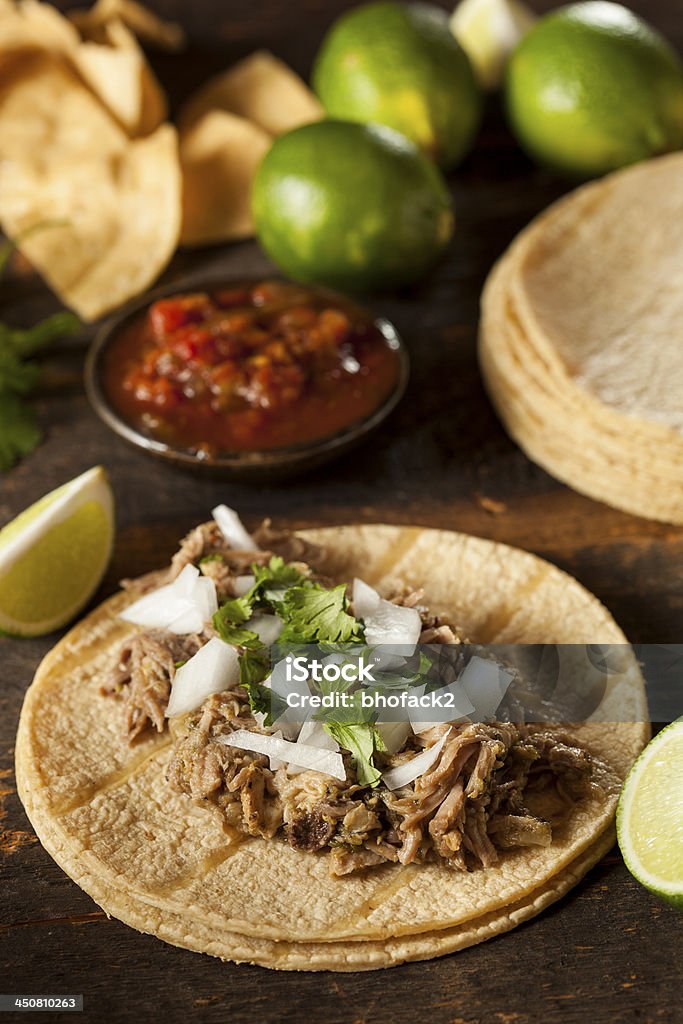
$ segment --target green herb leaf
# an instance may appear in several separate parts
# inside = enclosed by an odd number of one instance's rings
[[[267,678],[271,667],[269,656],[265,645],[258,647],[246,648],[240,656],[240,684],[246,689],[252,712],[259,712],[265,715],[265,724],[269,726],[287,710],[287,705],[284,699],[270,688],[261,684]]]
[[[218,634],[230,644],[237,641],[227,640],[224,634],[232,627],[241,625],[252,617],[252,606],[249,594],[245,594],[243,597],[232,599],[221,605],[213,617],[213,624]]]
[[[343,748],[351,752],[354,762],[359,785],[375,787],[380,782],[381,774],[372,761],[375,749],[382,749],[382,741],[373,724],[369,722],[351,724],[342,722],[324,722],[324,728]]]
[[[252,590],[271,606],[279,607],[286,591],[290,588],[304,582],[305,578],[295,567],[287,564],[281,556],[272,556],[267,566],[253,565],[255,580]]]
[[[34,388],[39,376],[39,368],[33,363],[23,363],[9,345],[0,339],[0,394],[4,397],[6,393],[25,394]]]
[[[259,647],[246,648],[239,658],[240,672],[240,684],[247,688],[263,681],[268,675],[270,671],[270,659],[266,649],[263,645]]]
[[[229,643],[240,643],[240,641],[227,639],[226,634],[229,626],[238,626],[246,622],[252,617],[255,606],[262,604],[279,607],[282,599],[288,588],[305,578],[293,567],[287,565],[281,557],[273,556],[267,566],[252,565],[255,582],[243,596],[226,601],[220,607],[213,617],[214,626],[221,637]]]
[[[234,626],[229,623],[223,623],[217,624],[214,616],[214,625],[221,639],[228,644],[245,648],[255,649],[263,645],[255,632],[238,626]]]
[[[35,414],[29,407],[13,394],[1,394],[0,399],[0,471],[7,471],[12,467],[17,459],[31,452],[39,442],[41,433],[37,425]]]
[[[33,354],[58,339],[78,332],[82,328],[81,321],[74,313],[63,311],[49,317],[29,329],[11,329],[4,326],[0,328],[0,345],[4,339],[10,347],[17,355],[23,357]]]
[[[363,638],[362,625],[346,611],[348,604],[344,583],[329,590],[317,584],[310,584],[293,587],[286,591],[282,603],[282,614],[285,621],[285,626],[279,640],[280,644],[289,643],[313,644],[318,643],[342,643]]]

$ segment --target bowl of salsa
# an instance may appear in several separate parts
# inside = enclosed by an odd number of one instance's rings
[[[96,412],[122,438],[156,456],[190,467],[242,477],[275,475],[317,466],[359,443],[381,424],[399,402],[407,384],[408,360],[405,348],[392,324],[328,289],[272,279],[248,281],[216,281],[156,293],[107,323],[97,335],[86,361],[86,388]]]

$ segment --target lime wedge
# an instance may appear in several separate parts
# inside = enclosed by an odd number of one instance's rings
[[[679,719],[660,732],[648,745],[633,766],[626,780],[619,802],[617,814],[617,826],[619,843],[626,865],[637,880],[647,888],[665,900],[683,908],[683,719]]]
[[[95,467],[40,499],[0,531],[0,632],[24,636],[40,636],[63,626],[82,609],[99,585],[110,559],[114,535],[113,495],[104,470],[100,467]]]
[[[537,20],[535,15],[519,0],[461,0],[452,14],[450,23],[451,31],[469,57],[481,86],[488,90],[494,90],[501,85],[508,58],[522,38]]]

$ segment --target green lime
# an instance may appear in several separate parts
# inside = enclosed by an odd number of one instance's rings
[[[571,5],[541,19],[522,40],[509,62],[506,85],[506,100],[512,126],[520,142],[533,158],[564,173],[581,178],[595,176],[683,146],[683,68],[677,56],[664,39],[637,16],[619,4],[599,0]]]
[[[448,15],[442,10],[428,4],[409,4],[384,2],[362,5],[344,14],[330,29],[317,56],[313,74],[314,87],[328,115],[364,123],[375,122],[389,126],[410,138],[428,155],[447,168],[456,165],[469,150],[479,124],[482,105],[481,95],[470,61],[450,30]]]
[[[39,636],[61,627],[78,613],[99,585],[110,559],[114,536],[113,497],[104,469],[96,467],[43,497],[0,531],[0,631],[21,636]]]
[[[383,126],[326,120],[301,127],[277,138],[259,168],[252,193],[252,206],[258,237],[266,252],[288,275],[305,282],[317,282],[359,291],[404,284],[420,278],[435,262],[453,232],[453,214],[449,194],[439,170],[406,138]]]
[[[618,805],[617,825],[619,843],[627,868],[641,884],[672,904],[683,908],[683,719],[679,719],[660,732],[648,745],[633,766],[626,780]]]

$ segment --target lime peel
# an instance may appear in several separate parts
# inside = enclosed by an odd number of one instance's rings
[[[683,719],[679,719],[662,730],[648,745],[634,764],[624,784],[617,811],[617,829],[620,848],[628,869],[640,883],[660,897],[676,906],[683,907]]]
[[[87,602],[98,586],[110,560],[114,534],[113,496],[104,469],[95,467],[47,495],[26,510],[0,532],[0,631],[23,636],[38,636],[58,628],[70,620]]]

